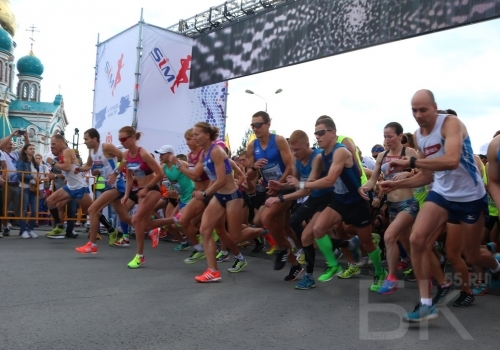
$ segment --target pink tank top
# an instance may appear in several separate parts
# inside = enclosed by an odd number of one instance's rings
[[[140,155],[141,146],[140,148],[139,146],[137,153],[137,154],[133,159],[130,155],[130,153],[128,150],[126,155],[127,167],[127,171],[131,171],[133,174],[135,178],[142,178],[153,173],[152,169],[148,166],[148,164],[144,162]]]
[[[194,156],[192,151],[188,155],[188,161],[189,169],[192,170],[193,170],[198,162],[199,161],[200,161],[203,150],[200,150],[198,154]],[[208,181],[209,179],[206,173],[204,171],[201,176],[197,179],[193,181],[196,182],[201,182]]]

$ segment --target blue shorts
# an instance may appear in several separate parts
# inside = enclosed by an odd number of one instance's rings
[[[87,187],[83,187],[79,189],[75,190],[71,190],[66,184],[64,187],[63,185],[63,190],[67,192],[71,197],[71,198],[79,200],[80,199],[82,199],[85,194],[89,194],[90,192],[89,188]]]
[[[243,196],[242,192],[238,189],[238,190],[230,194],[225,194],[215,193],[214,195],[217,199],[221,205],[222,207],[226,208],[227,201],[228,202],[236,199],[243,198]]]
[[[122,178],[118,178],[114,186],[110,186],[107,184],[106,183],[106,187],[101,191],[104,192],[111,189],[117,189],[119,193],[119,195],[117,198],[117,199],[121,199],[124,195],[125,191],[125,182]]]
[[[390,217],[391,221],[394,221],[399,212],[404,212],[410,215],[414,220],[418,214],[419,208],[419,202],[413,196],[412,198],[405,200],[397,202],[393,202],[387,201],[388,212]]]
[[[489,212],[487,195],[480,199],[469,202],[456,202],[447,200],[439,194],[433,191],[430,191],[425,200],[434,203],[448,211],[448,222],[452,224],[458,224],[461,222],[468,224],[474,224],[479,220],[481,213],[485,213],[485,218],[487,218]]]
[[[187,203],[179,202],[178,205],[179,208],[177,209],[180,210],[187,206]]]

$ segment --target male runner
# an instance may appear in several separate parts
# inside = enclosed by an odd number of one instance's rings
[[[64,136],[57,134],[52,136],[51,141],[51,150],[53,154],[60,155],[57,162],[53,161],[50,165],[62,171],[66,181],[66,185],[53,193],[47,199],[47,206],[54,219],[55,224],[55,228],[47,234],[47,238],[58,238],[65,230],[59,215],[59,210],[73,199],[78,200],[83,211],[85,214],[92,203],[92,199],[89,194],[90,192],[85,179],[76,169],[80,167],[80,163],[76,156],[75,152],[67,146]]]
[[[247,149],[247,153],[248,163],[253,165],[247,175],[249,182],[257,175],[257,171],[260,170],[266,187],[268,186],[268,182],[272,180],[284,183],[287,177],[292,174],[293,168],[292,158],[289,146],[285,138],[271,133],[269,130],[271,124],[271,120],[267,112],[259,111],[252,116],[252,120],[251,127],[257,138],[248,144]],[[281,250],[277,254],[274,269],[279,270],[285,268],[287,252],[292,265],[296,265],[297,261],[291,249],[291,246],[285,235],[285,222],[286,214],[292,203],[281,201],[270,207],[262,206],[257,213],[253,223],[257,226],[265,226],[275,239],[278,246]],[[269,189],[267,193],[268,197],[278,196],[280,199],[286,192],[279,192],[275,190]]]
[[[125,210],[120,201],[125,191],[125,184],[121,172],[117,172],[118,178],[111,184],[108,179],[117,169],[117,165],[122,159],[122,153],[112,144],[100,142],[100,134],[96,129],[92,128],[84,132],[84,142],[89,150],[88,160],[84,166],[75,169],[75,173],[80,172],[86,172],[92,169],[98,170],[100,176],[104,178],[107,183],[101,194],[88,209],[88,213],[90,221],[89,241],[86,245],[75,248],[77,252],[84,254],[93,254],[97,253],[97,249],[96,240],[99,229],[99,222],[102,223],[108,232],[108,242],[111,247],[117,240],[117,231],[108,221],[102,213],[103,208],[112,204],[116,212],[120,213]]]
[[[437,234],[436,228],[442,227],[446,222],[460,225],[465,237],[464,246],[464,253],[468,263],[492,269],[492,282],[498,282],[500,271],[500,265],[486,248],[480,248],[481,236],[485,215],[488,211],[486,194],[480,174],[475,164],[469,136],[465,126],[456,116],[437,113],[437,105],[432,92],[428,90],[419,90],[414,95],[411,101],[413,116],[420,127],[415,133],[415,146],[419,150],[418,159],[414,157],[391,161],[388,168],[395,172],[410,168],[419,168],[419,173],[413,177],[397,181],[385,181],[378,184],[386,193],[399,188],[416,188],[428,184],[434,179],[432,187],[417,217],[412,229],[410,240],[413,263],[413,270],[418,282],[421,299],[415,310],[404,316],[403,320],[407,322],[420,322],[437,318],[438,314],[430,296],[429,281],[431,269],[429,256]],[[467,280],[469,276],[457,276]]]

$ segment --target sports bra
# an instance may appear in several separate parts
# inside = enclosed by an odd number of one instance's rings
[[[203,164],[205,172],[210,180],[211,181],[216,181],[217,177],[216,178],[216,173],[215,166],[210,157],[212,151],[214,146],[217,146],[214,144],[212,144],[203,159]],[[232,168],[228,158],[224,159],[225,170],[225,174],[228,175],[232,173]]]
[[[139,146],[137,153],[137,154],[133,159],[130,155],[130,151],[127,151],[126,158],[127,164],[126,166],[127,170],[132,172],[135,178],[142,178],[149,175],[153,173],[152,169],[150,168],[148,164],[143,161],[140,155],[141,146],[140,148]]]
[[[394,172],[389,174],[387,173],[389,162],[400,159],[406,156],[406,147],[403,147],[400,156],[388,155],[389,151],[389,149],[385,152],[381,161],[381,170],[383,174],[385,180],[392,180],[396,174],[402,172],[402,171],[398,172]]]
[[[203,151],[204,150],[200,150],[196,156],[193,156],[193,152],[190,152],[188,155],[188,165],[190,170],[192,171],[195,167],[199,160]],[[196,182],[201,182],[208,181],[209,179],[206,173],[204,171],[201,176],[193,181]]]

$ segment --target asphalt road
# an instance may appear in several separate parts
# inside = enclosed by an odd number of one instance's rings
[[[73,248],[86,242],[82,237],[76,240],[22,239],[17,236],[0,239],[0,349],[52,350],[61,349],[227,349],[236,350],[269,349],[393,349],[498,349],[499,331],[500,297],[489,295],[476,298],[474,305],[465,309],[442,306],[440,316],[426,327],[408,327],[400,321],[401,312],[412,309],[418,299],[416,285],[409,282],[389,297],[367,292],[371,278],[363,274],[349,280],[333,280],[306,291],[294,290],[295,283],[282,281],[288,270],[273,271],[271,260],[248,256],[248,267],[239,274],[226,273],[229,262],[220,264],[223,281],[211,284],[197,284],[193,278],[206,268],[204,260],[188,266],[182,262],[189,252],[173,252],[171,243],[161,242],[157,249],[152,250],[148,240],[146,251],[147,265],[137,270],[128,270],[127,265],[135,253],[135,244],[129,248],[112,248],[101,242],[98,254],[87,256],[78,255]]]

